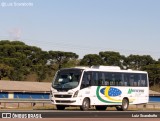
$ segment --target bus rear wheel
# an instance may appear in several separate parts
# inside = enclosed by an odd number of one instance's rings
[[[88,98],[84,98],[82,105],[81,107],[80,105],[80,109],[83,111],[87,111],[88,110],[90,106],[90,102]]]
[[[126,111],[127,110],[129,106],[129,102],[128,99],[124,98],[122,101],[122,105],[121,106],[117,106],[116,109],[119,111]]]
[[[106,110],[107,106],[95,106],[96,110]]]
[[[64,110],[65,108],[65,106],[61,105],[56,105],[57,110]]]

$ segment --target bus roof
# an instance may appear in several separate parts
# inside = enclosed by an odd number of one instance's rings
[[[123,70],[118,66],[98,66],[84,67],[78,66],[80,67],[73,67],[76,69],[82,69],[88,71],[102,71],[107,72],[105,71],[110,72],[120,72],[133,73],[148,73],[145,71],[133,70],[131,69]]]

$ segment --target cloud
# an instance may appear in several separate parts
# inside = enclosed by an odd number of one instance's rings
[[[19,28],[13,28],[8,31],[9,33],[9,37],[10,35],[11,39],[15,40],[19,40],[21,38],[22,30]]]

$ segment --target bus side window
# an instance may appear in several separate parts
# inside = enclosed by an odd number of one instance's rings
[[[103,72],[98,72],[98,85],[103,86],[105,86],[105,76]]]
[[[145,80],[141,80],[141,86],[145,86]]]
[[[116,85],[115,82],[116,84],[115,74],[113,73],[111,73],[111,79],[110,84],[111,86],[115,86]]]
[[[146,87],[147,85],[147,75],[145,74],[141,74],[140,77],[139,83],[141,87]]]
[[[122,74],[123,73],[116,73],[115,76],[116,86],[122,86],[123,85]]]
[[[133,84],[133,86],[137,87],[135,86],[137,86],[137,82],[134,81]]]
[[[130,77],[129,84],[131,86],[133,86],[134,79],[131,79]]]
[[[124,86],[129,86],[128,80],[129,81],[128,77],[128,73],[124,73]]]
[[[93,86],[98,86],[98,73],[97,72],[93,72],[92,85]]]
[[[91,74],[90,74],[86,72],[85,71],[83,77],[82,81],[81,88],[83,88],[87,87],[91,85]]]
[[[103,85],[108,86],[109,86],[109,80],[105,80],[105,84]]]
[[[125,82],[124,77],[124,73],[121,73],[121,79],[122,79],[120,83],[121,83],[121,86],[125,86],[125,84],[124,80]]]
[[[110,85],[110,81],[108,72],[105,72],[105,76],[104,74],[105,78],[105,84],[103,85],[108,86]]]
[[[134,79],[133,86],[137,87],[138,86],[139,74],[134,74]]]
[[[106,74],[102,73],[102,86],[105,86],[105,75]]]
[[[129,86],[133,86],[134,80],[134,75],[133,74],[129,74]]]

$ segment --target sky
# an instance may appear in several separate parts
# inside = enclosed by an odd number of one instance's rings
[[[50,51],[48,50],[58,51],[62,51],[73,52],[79,55],[80,58],[87,54],[97,54],[101,51],[113,51],[120,52],[121,55],[127,56],[131,54],[146,55],[151,55],[155,59],[160,58],[160,0],[0,0],[0,40],[17,40],[22,41],[29,45],[36,46],[40,47],[43,50]]]

